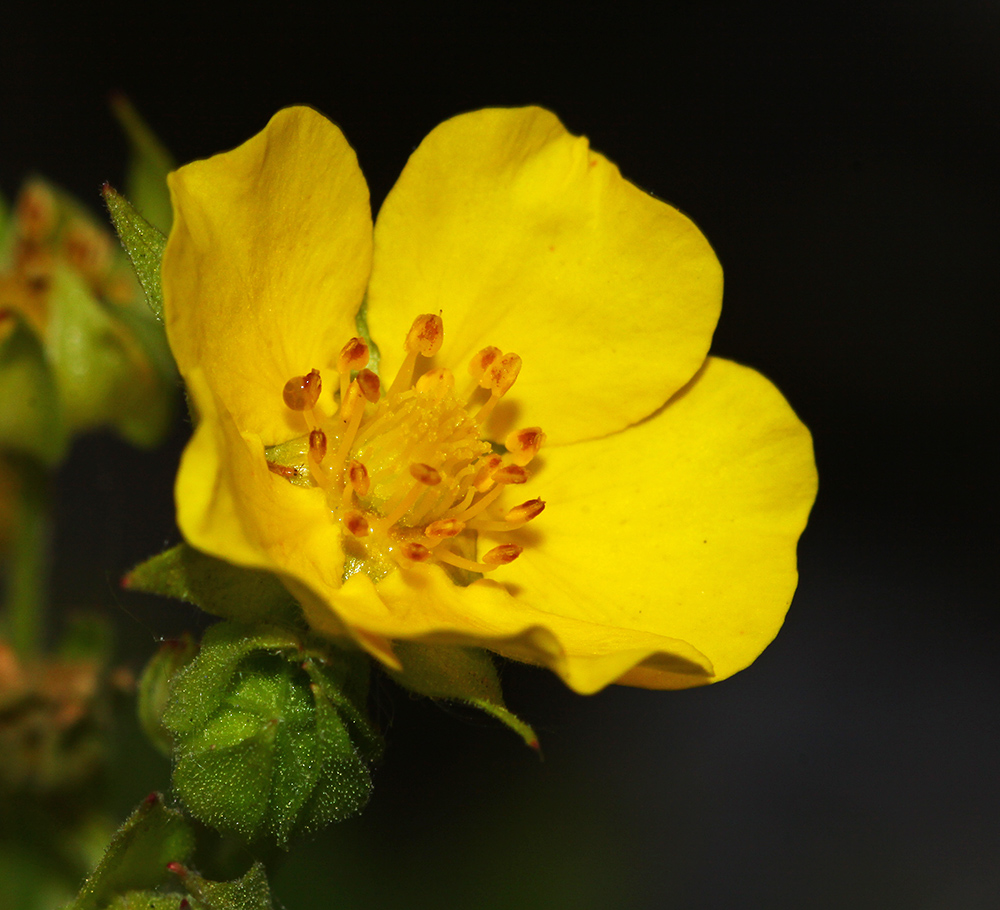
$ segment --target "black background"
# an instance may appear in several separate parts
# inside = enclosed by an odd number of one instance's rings
[[[690,213],[712,242],[726,270],[726,297],[713,351],[754,366],[776,381],[814,433],[821,478],[820,498],[800,547],[801,585],[782,634],[752,669],[719,686],[679,694],[615,688],[585,700],[539,670],[505,667],[509,703],[541,732],[545,760],[541,764],[508,733],[465,713],[413,701],[384,682],[375,695],[389,747],[367,812],[293,852],[274,885],[286,907],[683,908],[994,908],[1000,891],[995,483],[998,130],[1000,13],[994,4],[874,2],[805,12],[797,6],[673,5],[646,19],[623,4],[599,11],[578,6],[373,6],[367,12],[327,5],[322,16],[289,2],[277,12],[192,13],[153,2],[127,14],[81,7],[56,15],[38,5],[7,13],[0,43],[0,188],[9,199],[26,173],[37,170],[98,206],[100,183],[121,178],[126,149],[106,106],[111,90],[126,91],[180,162],[235,146],[257,131],[284,104],[310,103],[339,124],[357,150],[376,208],[422,135],[454,113],[489,105],[543,104],[618,164],[630,180]],[[195,621],[173,604],[121,594],[116,579],[132,564],[177,539],[169,487],[187,430],[181,425],[167,450],[149,456],[101,436],[81,441],[60,476],[56,598],[63,605],[101,605],[119,620],[123,659],[138,668],[160,638]],[[123,807],[167,782],[167,769],[149,759],[121,779]]]

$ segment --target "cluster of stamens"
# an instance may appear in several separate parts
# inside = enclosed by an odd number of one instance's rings
[[[434,357],[443,343],[443,322],[439,315],[419,315],[406,337],[404,361],[387,391],[369,368],[369,347],[362,338],[351,338],[335,361],[339,385],[332,396],[333,414],[321,402],[323,381],[318,368],[289,380],[282,391],[285,407],[302,415],[305,432],[298,446],[280,446],[267,450],[270,471],[295,483],[319,486],[325,492],[332,519],[340,522],[345,554],[344,579],[361,570],[377,581],[398,565],[431,562],[474,573],[485,573],[515,560],[523,549],[515,543],[501,544],[475,559],[476,533],[512,531],[538,516],[546,505],[537,498],[503,510],[500,501],[507,488],[527,482],[527,467],[546,438],[537,426],[508,434],[503,455],[483,438],[482,426],[515,381],[521,368],[520,356],[491,347],[481,350],[468,365],[472,383],[463,396],[456,393],[454,373],[438,366],[417,375],[419,359]]]

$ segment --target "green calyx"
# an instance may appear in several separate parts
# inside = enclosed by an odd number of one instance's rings
[[[269,842],[285,845],[294,835],[311,832],[361,811],[372,789],[368,765],[381,753],[381,741],[364,714],[368,668],[366,657],[274,627],[249,627],[233,623],[221,623],[207,632],[198,655],[173,675],[161,721],[172,740],[174,755],[173,787],[193,816],[222,831],[235,834],[250,843]]]

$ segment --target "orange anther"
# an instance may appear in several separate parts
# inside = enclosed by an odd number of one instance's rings
[[[344,399],[341,404],[341,418],[346,423],[350,423],[356,416],[360,421],[359,410],[363,413],[366,402],[366,399],[362,393],[359,382],[356,380],[351,382]]]
[[[516,559],[521,553],[523,548],[515,544],[502,544],[492,549],[482,556],[482,561],[483,565],[490,568],[508,564]]]
[[[345,528],[352,536],[359,537],[363,537],[368,536],[371,530],[366,516],[360,510],[349,510],[343,514],[343,524]]]
[[[490,387],[493,394],[501,397],[507,393],[514,383],[520,371],[522,363],[521,359],[517,354],[509,353],[504,355],[489,368]]]
[[[318,400],[322,386],[320,374],[318,370],[314,368],[307,375],[294,377],[285,384],[283,391],[283,398],[286,405],[294,411],[303,411],[312,409]]]
[[[348,478],[350,485],[356,494],[360,497],[366,496],[370,488],[370,478],[367,470],[364,464],[356,460],[352,460],[349,465],[347,470]]]
[[[493,483],[493,475],[502,464],[502,460],[500,456],[493,454],[485,459],[478,469],[473,480],[473,486],[481,492],[489,488]]]
[[[432,356],[439,351],[443,341],[443,321],[439,315],[425,314],[417,317],[408,333],[405,343],[406,350],[411,352],[416,351],[426,357]]]
[[[309,448],[311,457],[318,463],[322,463],[327,451],[327,438],[325,432],[318,428],[311,431],[309,437]]]
[[[436,400],[440,401],[453,389],[455,381],[452,372],[445,368],[435,368],[425,373],[417,380],[415,387],[418,392],[432,397]]]
[[[432,555],[432,551],[426,547],[418,543],[411,542],[401,547],[401,554],[406,558],[415,562],[423,562],[429,559]]]
[[[420,463],[415,463],[410,465],[409,471],[415,480],[424,485],[429,486],[435,486],[441,483],[442,478],[440,473],[436,469],[429,465]]]
[[[366,369],[361,369],[356,379],[362,394],[366,400],[376,404],[379,400],[380,396],[380,380],[378,376],[370,370]]]
[[[521,524],[529,521],[538,516],[545,509],[545,504],[543,500],[539,499],[532,499],[512,508],[506,513],[505,518],[506,522]]]
[[[488,346],[477,353],[469,363],[468,369],[471,376],[484,388],[490,388],[491,380],[488,374],[489,369],[497,359],[502,356],[502,352],[498,347]]]
[[[343,373],[354,370],[360,370],[369,363],[369,347],[361,337],[352,337],[344,346],[340,352],[337,363],[338,372]]]
[[[527,465],[540,449],[546,437],[540,427],[531,427],[512,432],[506,437],[505,445],[509,452],[514,463],[520,465]]]
[[[55,197],[45,185],[33,181],[25,187],[18,200],[16,211],[18,233],[26,240],[32,243],[38,243],[47,238],[55,228],[57,217],[57,205]]]
[[[455,537],[465,529],[465,522],[452,518],[450,519],[442,519],[428,524],[424,530],[425,536],[434,539],[443,539]]]
[[[520,484],[525,483],[528,479],[529,475],[524,467],[517,465],[505,465],[493,474],[493,480],[499,484]]]

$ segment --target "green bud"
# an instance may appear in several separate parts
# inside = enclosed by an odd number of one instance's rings
[[[157,443],[167,431],[172,407],[175,372],[162,327],[148,310],[124,252],[117,247],[111,234],[71,198],[37,178],[25,185],[0,240],[0,387],[7,412],[0,421],[0,448],[29,452],[50,465],[61,459],[69,436],[101,427],[112,427],[133,444],[147,446]],[[33,338],[35,351],[25,341],[25,332]]]
[[[142,728],[156,748],[167,757],[172,754],[172,736],[163,724],[162,718],[167,704],[172,680],[176,673],[194,659],[198,649],[196,644],[188,634],[181,638],[164,642],[146,666],[139,683],[138,696],[138,715]]]
[[[379,739],[365,718],[362,708],[369,664],[363,654],[338,650],[282,629],[222,623],[206,632],[199,655],[175,676],[163,722],[174,738],[175,762],[173,781],[175,790],[194,816],[224,832],[233,832],[249,842],[268,840],[283,845],[295,834],[310,832],[360,812],[372,789],[367,763],[378,755]]]

